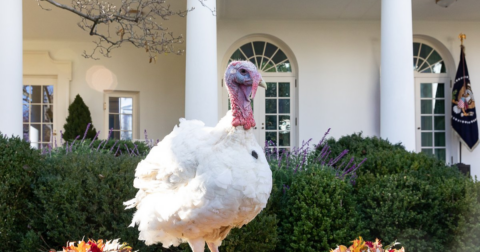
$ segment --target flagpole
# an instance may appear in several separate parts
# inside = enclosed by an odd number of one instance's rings
[[[464,49],[463,42],[465,38],[466,40],[466,34],[460,33],[459,36],[461,43],[461,50],[463,53],[463,57],[465,57],[464,53]],[[459,157],[460,165],[462,162],[462,143],[463,142],[459,141]],[[465,72],[465,66],[464,68],[463,66],[463,71]],[[463,80],[465,86],[465,78]],[[461,59],[462,63],[463,62],[465,61]],[[465,77],[465,73],[464,72],[464,74]]]

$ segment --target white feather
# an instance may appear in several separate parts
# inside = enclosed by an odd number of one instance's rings
[[[272,174],[262,149],[255,140],[252,130],[245,130],[241,127],[231,127],[232,116],[230,111],[214,128],[205,127],[201,121],[180,119],[180,124],[156,146],[152,149],[150,153],[137,167],[133,186],[139,189],[135,198],[124,203],[129,208],[137,207],[132,224],[137,224],[140,232],[140,239],[149,244],[161,242],[165,247],[172,245],[177,246],[180,242],[201,237],[208,241],[219,243],[227,235],[221,232],[226,227],[240,226],[249,222],[265,207],[272,188]],[[252,150],[258,154],[258,160],[251,155]]]

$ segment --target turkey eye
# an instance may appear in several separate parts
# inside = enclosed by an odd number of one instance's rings
[[[245,69],[241,69],[240,72],[242,74],[246,74],[246,70]]]
[[[256,159],[258,159],[258,154],[254,151],[252,151],[251,155]]]

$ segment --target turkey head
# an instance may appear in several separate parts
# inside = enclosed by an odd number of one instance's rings
[[[266,85],[256,67],[254,64],[248,61],[233,61],[228,65],[225,75],[225,80],[231,103],[233,119],[232,124],[233,127],[242,126],[246,130],[247,130],[256,125],[253,117],[253,113],[250,100],[254,98],[258,87],[259,86],[266,88]]]

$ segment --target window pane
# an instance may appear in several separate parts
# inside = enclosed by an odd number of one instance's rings
[[[290,99],[279,99],[279,113],[288,113],[286,114],[290,113]]]
[[[445,130],[445,116],[435,116],[434,121],[434,129],[437,130]]]
[[[277,64],[281,62],[286,59],[287,59],[287,57],[282,50],[278,50],[278,52],[274,55],[272,61],[273,59],[273,62]]]
[[[40,141],[41,131],[41,125],[39,124],[31,124],[29,128],[29,138],[30,142],[38,142]]]
[[[42,97],[42,93],[41,86],[32,86],[32,92],[31,96],[32,100],[32,103],[40,103],[42,102],[41,95]]]
[[[253,46],[255,51],[255,55],[259,56],[263,55],[265,44],[265,42],[261,42],[258,41],[254,42],[253,41]],[[259,61],[258,63],[260,63]]]
[[[277,116],[266,116],[266,129],[269,130],[276,130],[277,126]]]
[[[284,132],[279,132],[279,146],[290,146],[290,132],[286,131]]]
[[[432,66],[433,70],[433,73],[445,73],[445,71],[446,71],[444,62],[439,62],[437,63]]]
[[[131,98],[120,98],[120,100],[121,108],[120,113],[127,114],[132,114],[132,107],[133,99]]]
[[[29,127],[31,127],[27,124],[23,124],[23,140],[28,141],[29,141]]]
[[[421,114],[432,114],[432,100],[421,100]]]
[[[245,54],[247,58],[249,58],[253,56],[254,56],[254,55],[251,43],[248,43],[244,45],[241,48],[241,49]]]
[[[279,130],[282,131],[290,131],[291,127],[290,122],[290,116],[281,115],[280,117],[279,115]]]
[[[109,117],[109,129],[120,130],[120,115],[118,115],[110,114]]]
[[[29,120],[29,116],[30,112],[29,107],[30,109],[29,105],[25,105],[24,103],[23,108],[23,122],[27,122],[28,124]]]
[[[435,102],[434,109],[434,113],[437,114],[445,114],[445,101],[443,100],[436,100]]]
[[[290,83],[286,82],[288,83],[279,83],[279,97],[290,97]]]
[[[444,98],[445,96],[444,84],[442,83],[435,83],[433,86],[434,91],[433,92],[435,96],[433,97],[436,98]]]
[[[277,83],[275,82],[267,82],[266,96],[267,97],[277,97]]]
[[[277,113],[277,100],[275,99],[266,99],[265,101],[266,111],[264,112],[269,113]]]
[[[435,151],[435,155],[437,158],[437,159],[445,161],[446,159],[446,149],[436,149]]]
[[[121,130],[126,130],[130,131],[133,130],[132,115],[120,115],[121,125]]]
[[[416,56],[418,55],[420,46],[420,43],[413,43],[413,55]]]
[[[109,97],[109,112],[112,113],[118,113],[120,112],[120,108],[119,110],[120,105],[119,98],[117,97]]]
[[[265,70],[263,71],[268,72],[276,72],[276,69],[273,65],[272,61],[268,62],[271,63],[272,67],[265,67]]]
[[[43,111],[44,115],[42,119],[43,119],[43,122],[47,122],[52,123],[53,121],[53,105],[44,105],[43,107]]]
[[[422,153],[424,153],[428,155],[433,155],[433,149],[422,149]]]
[[[439,55],[437,51],[433,51],[427,60],[427,62],[431,65],[432,65],[442,60],[441,56]]]
[[[130,131],[121,131],[121,139],[124,140],[132,140],[132,132]]]
[[[420,89],[421,97],[422,98],[431,98],[432,96],[432,84],[430,83],[421,83]]]
[[[256,62],[255,57],[253,57],[248,60],[255,65],[256,65]]]
[[[435,146],[438,147],[442,147],[446,146],[445,135],[445,133],[443,132],[436,132],[434,136],[435,136]]]
[[[425,68],[419,71],[422,73],[432,73],[432,69],[431,68],[428,64],[426,64],[423,66]]]
[[[51,141],[53,137],[52,132],[53,125],[51,124],[44,124],[43,127],[42,138],[42,142],[49,142]]]
[[[273,66],[272,62],[268,59],[264,57],[263,59],[262,66],[261,65],[260,69],[264,70],[272,68],[273,70],[274,73],[275,71],[275,69],[271,67],[273,67]]]
[[[433,137],[431,132],[422,132],[421,135],[421,146],[424,147],[428,147],[433,146]]]
[[[277,71],[280,72],[291,72],[291,66],[289,61],[286,61],[282,63],[277,65]]]
[[[32,86],[23,86],[23,102],[24,104],[31,103],[31,96],[32,90]]]
[[[421,119],[421,130],[431,130],[433,129],[432,124],[433,126],[433,117],[431,116],[422,116]]]
[[[246,59],[244,55],[242,54],[240,50],[238,50],[234,52],[231,57],[232,60],[244,60]]]
[[[420,52],[419,56],[424,59],[426,59],[430,53],[431,53],[433,49],[429,46],[424,44],[422,44],[420,51]]]
[[[442,64],[441,73],[446,73],[446,67],[444,62],[440,63]]]
[[[49,85],[50,86],[43,86],[43,102],[46,103],[53,103],[53,93],[54,91],[53,86]]]
[[[277,146],[277,132],[266,132],[266,138],[265,138],[269,143],[269,146]],[[271,140],[273,143],[270,142]]]
[[[274,54],[277,49],[277,47],[269,43],[267,43],[265,50],[264,56],[269,57],[267,58],[271,58],[273,54]]]
[[[425,62],[424,60],[420,59],[418,59],[417,64],[415,68],[418,72],[421,69],[423,69],[429,66],[427,65],[429,64],[424,64]]]
[[[113,139],[120,140],[120,132],[118,131],[112,131],[111,137],[109,138]]]
[[[30,118],[31,116],[31,122],[41,122],[41,116],[42,118],[41,109],[41,105],[31,105],[31,113]]]

